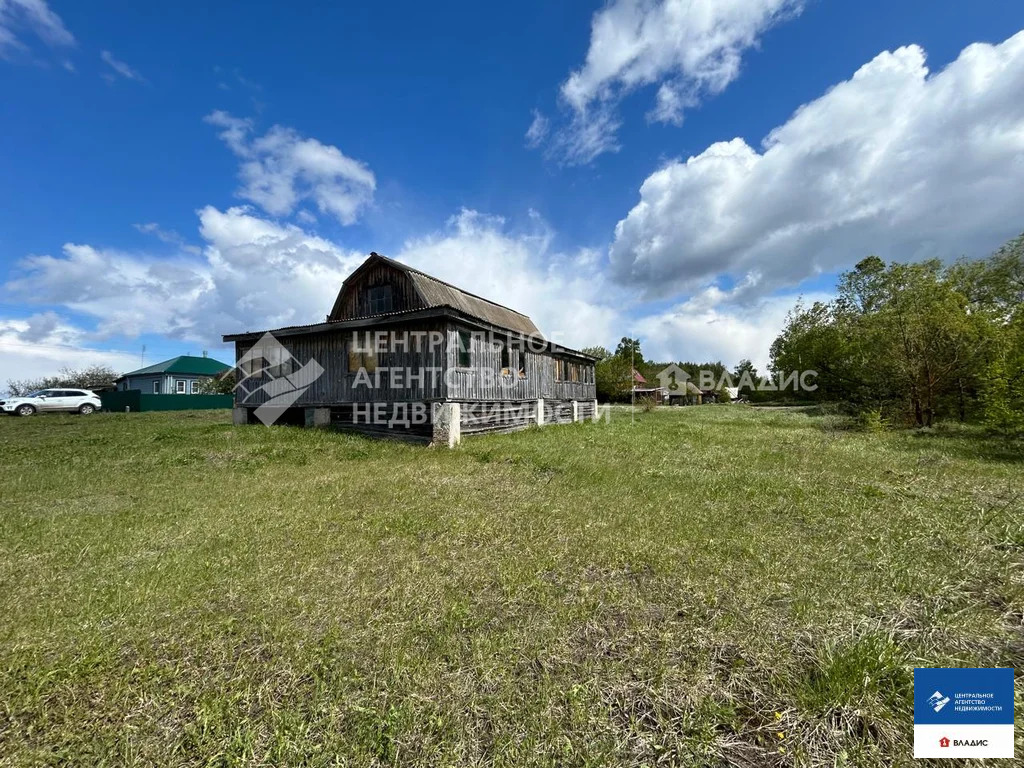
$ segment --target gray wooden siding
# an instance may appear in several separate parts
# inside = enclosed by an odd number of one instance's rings
[[[549,352],[534,352],[528,349],[515,349],[516,341],[514,337],[511,352],[511,376],[500,375],[500,352],[498,347],[490,343],[490,335],[471,334],[471,368],[465,369],[458,367],[459,331],[473,331],[467,326],[451,323],[447,327],[447,366],[453,369],[448,381],[450,386],[447,395],[449,400],[514,401],[550,398],[559,400],[592,399],[596,398],[596,385],[593,378],[593,364],[581,364],[581,369],[589,366],[588,382],[556,381],[554,358]],[[495,372],[493,377],[483,374],[484,370]],[[519,375],[519,369],[525,370],[525,378]]]
[[[372,314],[369,304],[369,289],[376,286],[391,285],[391,312],[405,311],[425,308],[424,304],[420,298],[412,281],[406,273],[385,263],[378,263],[369,268],[352,283],[345,286],[338,302],[338,307],[329,315],[329,320],[337,320],[364,317]]]
[[[322,406],[356,402],[412,402],[444,400],[443,376],[441,372],[425,376],[411,387],[407,386],[407,371],[419,372],[424,369],[444,369],[444,349],[432,350],[426,341],[421,348],[382,352],[377,355],[378,368],[401,368],[401,373],[395,373],[397,388],[392,387],[391,374],[382,370],[379,374],[380,388],[366,387],[365,381],[358,381],[354,371],[348,369],[348,345],[353,339],[353,331],[341,331],[334,333],[317,333],[305,335],[285,336],[279,340],[302,367],[314,359],[325,371],[295,402],[295,406]],[[373,334],[377,330],[399,334],[405,331],[441,332],[441,326],[424,325],[360,330],[358,339],[362,342],[365,333]],[[264,403],[269,399],[265,392],[258,391],[247,399],[244,392],[236,390],[236,404],[255,407]],[[254,342],[236,342],[236,362],[250,349]],[[248,379],[246,385],[258,387],[264,379]]]
[[[564,424],[573,422],[572,400],[566,400],[544,399],[544,406],[545,411],[544,418],[544,424]]]
[[[596,395],[592,364],[580,362],[581,373],[588,381],[556,381],[554,359],[550,353],[511,349],[511,375],[500,375],[500,351],[478,332],[471,335],[471,367],[459,368],[458,332],[475,330],[454,322],[425,322],[417,325],[387,327],[379,330],[400,334],[407,331],[442,332],[447,343],[442,347],[432,347],[426,343],[419,349],[401,349],[378,353],[378,368],[401,368],[402,385],[392,388],[388,373],[380,372],[380,388],[356,386],[356,376],[348,368],[346,343],[352,339],[352,331],[325,332],[284,336],[279,339],[302,367],[315,359],[325,372],[295,401],[294,406],[325,406],[356,402],[429,402],[439,400],[466,402],[521,402],[542,398],[554,401],[593,400]],[[264,392],[258,392],[246,399],[245,393],[238,389],[235,404],[254,408],[270,399]],[[236,342],[236,362],[250,349],[255,340]],[[417,373],[424,369],[435,369],[433,373],[410,383],[408,373]],[[246,385],[258,387],[262,380],[249,379]],[[375,329],[367,329],[359,334],[373,333]],[[521,377],[518,372],[521,366],[526,374]]]
[[[514,431],[536,424],[537,404],[535,400],[518,402],[502,401],[472,401],[460,403],[460,427],[464,435]]]
[[[581,401],[578,401],[578,413],[581,421],[587,420],[591,420],[596,416],[595,403],[597,401],[591,400],[585,400]]]

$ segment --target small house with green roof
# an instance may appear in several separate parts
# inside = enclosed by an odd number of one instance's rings
[[[219,376],[230,370],[231,366],[206,356],[180,356],[143,368],[123,374],[116,381],[118,391],[138,390],[145,394],[198,394],[202,380]]]

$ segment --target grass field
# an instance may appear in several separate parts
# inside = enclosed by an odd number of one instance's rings
[[[886,765],[911,763],[913,666],[1024,666],[1024,464],[1019,446],[987,441],[969,430],[862,434],[810,413],[709,406],[614,414],[612,423],[573,425],[470,440],[452,452],[297,428],[233,427],[221,412],[48,416],[0,421],[0,764],[149,765]]]

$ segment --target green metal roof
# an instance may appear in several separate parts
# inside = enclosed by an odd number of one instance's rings
[[[220,374],[232,367],[210,357],[179,356],[174,358],[143,368],[123,374],[119,379],[162,373],[174,373],[213,376]]]

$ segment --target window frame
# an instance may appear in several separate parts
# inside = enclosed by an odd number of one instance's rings
[[[187,380],[183,379],[175,379],[175,394],[187,394]]]
[[[153,394],[161,394],[161,380],[153,380]]]
[[[268,367],[267,365],[268,361],[262,356],[252,357],[238,364],[237,366],[243,375],[243,379],[258,375],[262,376],[266,371]]]
[[[199,381],[200,380],[196,379],[191,380],[190,390],[189,394],[198,394],[199,390]]]
[[[360,369],[365,369],[367,374],[375,374],[379,364],[378,351],[361,349],[357,350],[353,349],[353,340],[350,339],[345,341],[346,347],[345,346],[346,375],[353,376],[357,375]],[[359,363],[353,366],[353,361]]]
[[[378,285],[368,286],[366,295],[367,305],[367,311],[369,315],[373,315],[382,314],[393,311],[393,291],[391,283],[384,283]]]
[[[496,342],[499,347],[499,369],[502,376],[509,376],[513,375],[510,339],[507,338]]]
[[[472,369],[472,332],[467,330],[460,329],[456,329],[457,348],[456,353],[456,368]]]

